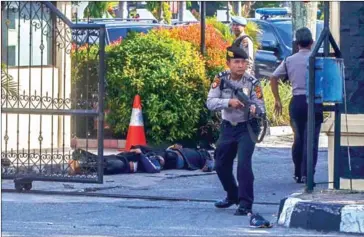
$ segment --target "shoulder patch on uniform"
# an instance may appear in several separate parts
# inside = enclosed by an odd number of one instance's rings
[[[217,88],[220,84],[221,81],[220,78],[216,77],[215,78],[212,84],[212,89],[213,89]]]
[[[250,76],[249,78],[248,76],[248,81],[249,81],[255,86],[259,84],[259,80],[252,76]]]
[[[254,90],[256,94],[258,99],[264,98],[263,97],[262,89],[260,85],[256,85],[254,88]]]
[[[221,78],[222,77],[226,76],[231,72],[229,70],[225,70],[225,71],[219,73],[217,77]]]

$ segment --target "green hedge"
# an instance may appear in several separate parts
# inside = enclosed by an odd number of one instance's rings
[[[154,30],[146,34],[131,34],[121,42],[114,43],[106,47],[106,76],[107,82],[105,106],[110,110],[107,120],[111,127],[115,137],[125,137],[129,126],[133,100],[136,94],[141,95],[143,106],[143,117],[148,143],[172,142],[184,140],[205,141],[209,143],[215,142],[219,134],[219,123],[220,119],[218,114],[209,112],[204,106],[210,84],[205,67],[206,63],[194,45],[184,40],[171,38],[168,31]],[[72,74],[73,84],[81,88],[85,83],[85,75],[90,74],[90,82],[97,87],[98,71],[97,45],[89,48],[82,48],[72,54]],[[274,106],[274,99],[269,84],[263,80],[262,85],[270,126],[289,125],[288,105],[291,97],[291,88],[288,84],[280,86],[281,99],[284,107],[282,116],[276,117],[273,112]],[[86,93],[81,90],[76,93]]]
[[[163,32],[153,31],[147,34],[135,34],[126,39],[122,43],[111,48],[107,53],[107,103],[111,110],[108,121],[113,128],[115,132],[126,134],[129,125],[133,100],[135,95],[138,94],[142,97],[144,125],[149,143],[160,143],[166,141],[171,142],[192,137],[196,134],[198,122],[202,113],[209,86],[209,82],[205,75],[204,63],[199,54],[194,49],[190,43],[175,40],[165,36]]]

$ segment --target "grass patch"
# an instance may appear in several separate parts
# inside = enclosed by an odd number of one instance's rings
[[[269,80],[263,80],[262,83],[264,99],[266,107],[266,111],[268,120],[269,120],[270,126],[286,126],[290,125],[289,110],[289,104],[292,97],[291,88],[292,87],[288,84],[281,83],[279,87],[279,92],[281,99],[282,107],[283,105],[282,111],[282,115],[278,116],[275,115],[274,110],[274,104],[275,102],[273,94],[271,91]]]

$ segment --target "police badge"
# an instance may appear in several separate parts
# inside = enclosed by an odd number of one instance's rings
[[[249,89],[247,88],[243,88],[243,93],[248,96],[249,96]]]

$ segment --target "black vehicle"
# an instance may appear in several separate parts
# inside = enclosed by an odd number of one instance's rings
[[[77,22],[77,24],[90,24],[88,23],[97,24],[104,24],[106,29],[106,46],[120,39],[121,38],[125,38],[131,32],[142,33],[146,33],[153,29],[161,27],[173,27],[165,24],[156,23],[154,19],[147,20],[149,19],[122,19],[115,18],[111,19],[93,19],[86,22]],[[90,31],[84,31],[78,37],[74,36],[74,41],[81,45],[85,44],[87,42],[90,44],[98,44],[98,37],[93,36],[94,32]]]
[[[273,72],[284,59],[292,54],[292,45],[293,41],[292,28],[292,18],[269,18],[265,20],[257,19],[248,19],[248,20],[256,23],[260,29],[261,33],[258,39],[262,47],[256,52],[255,59],[255,74],[257,78],[261,79],[265,78],[269,78]],[[317,39],[320,34],[323,28],[323,21],[317,21],[316,33]]]

